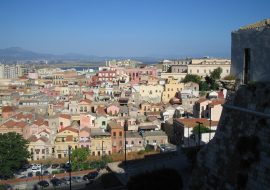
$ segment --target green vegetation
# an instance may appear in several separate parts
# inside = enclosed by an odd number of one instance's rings
[[[236,77],[234,75],[230,74],[226,76],[222,79],[227,80],[236,80]]]
[[[72,166],[72,170],[77,170],[75,169],[79,170],[81,169],[83,164],[89,155],[89,150],[85,148],[78,148],[74,150],[72,150],[71,159]]]
[[[0,134],[0,175],[3,175],[8,177],[12,177],[15,170],[17,170],[22,167],[23,164],[27,162],[27,158],[29,158],[30,154],[27,149],[28,147],[28,141],[25,140],[20,134],[12,132],[8,132],[10,133]]]
[[[209,91],[210,89],[209,85],[204,81],[202,81],[199,83],[199,87],[200,91]]]
[[[136,190],[141,189],[139,190],[156,189],[163,189],[178,190],[183,188],[183,184],[181,176],[176,170],[172,169],[160,169],[153,171],[144,173],[136,175],[131,177],[127,184],[128,190]]]
[[[220,79],[222,71],[222,68],[219,67],[215,69],[210,73],[210,78],[214,79],[212,80],[216,80]]]
[[[201,77],[197,75],[191,74],[187,74],[183,80],[181,81],[184,83],[193,82],[199,84],[201,81]]]
[[[210,128],[206,127],[203,125],[202,125],[199,127],[198,125],[193,128],[192,133],[198,134],[200,130],[200,133],[207,133],[212,132],[215,130],[210,130]]]

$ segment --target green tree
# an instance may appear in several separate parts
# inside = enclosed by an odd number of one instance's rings
[[[185,83],[192,82],[199,84],[201,80],[201,77],[197,75],[191,74],[187,74],[183,80],[181,81]]]
[[[210,78],[212,78],[214,80],[220,79],[222,71],[222,68],[218,67],[219,68],[214,69],[212,73],[211,71]]]
[[[10,133],[0,134],[0,175],[4,175],[8,177],[12,177],[13,176],[13,172],[18,169],[24,164],[27,162],[27,158],[29,158],[30,154],[27,149],[28,147],[28,141],[23,138],[20,134],[13,132],[8,132]]]
[[[206,83],[208,82],[202,81],[199,83],[199,87],[200,91],[208,91],[210,89],[208,84]]]
[[[194,127],[192,131],[192,133],[194,133],[198,134],[200,130],[200,133],[207,133],[213,131],[211,130],[203,125],[202,124],[199,128],[199,125],[198,125]]]
[[[234,75],[230,74],[228,75],[227,75],[222,79],[227,80],[236,80],[236,77]]]
[[[78,169],[79,170],[82,166],[83,164],[86,160],[89,155],[89,150],[85,148],[78,148],[74,150],[72,150],[71,159],[72,167],[73,171],[74,169]]]

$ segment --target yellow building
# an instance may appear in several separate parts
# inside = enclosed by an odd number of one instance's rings
[[[202,59],[192,59],[192,63],[188,65],[187,64],[188,70],[188,74],[194,74],[198,75],[202,77],[209,76],[211,73],[212,72],[219,67],[222,69],[221,78],[222,78],[230,74],[231,62],[229,59],[219,59],[209,58],[206,58]]]
[[[57,134],[55,140],[55,145],[54,149],[55,157],[60,158],[67,157],[68,155],[68,146],[71,146],[73,150],[79,147],[78,137],[79,139],[79,131],[76,129],[71,127],[67,127],[65,128],[60,130]]]
[[[49,139],[48,138],[43,136],[38,138],[39,137],[33,136],[31,136],[28,140],[29,144],[28,146],[28,150],[31,154],[31,158],[30,156],[29,160],[36,160],[45,159],[53,157],[52,150],[52,146]]]
[[[91,143],[90,147],[91,155],[95,156],[110,155],[112,152],[112,147],[111,134],[107,132],[103,132],[102,130],[98,129],[92,129],[91,132],[90,137],[91,135]]]
[[[176,82],[179,81],[175,79],[171,77],[169,79],[168,77],[167,84],[165,84],[165,88],[162,94],[162,102],[164,103],[168,103],[170,100],[176,96],[178,92],[184,89],[184,83],[180,83]]]
[[[141,98],[141,100],[149,101],[155,103],[159,103],[161,100],[161,95],[164,89],[165,88],[161,85],[140,85],[139,93]]]

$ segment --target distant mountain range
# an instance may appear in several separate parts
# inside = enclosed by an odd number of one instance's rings
[[[94,61],[98,62],[98,61],[102,62],[106,60],[117,59],[131,59],[140,61],[145,62],[156,62],[160,59],[156,58],[150,57],[113,57],[107,56],[101,57],[93,55],[86,55],[74,53],[68,53],[60,55],[41,53],[39,53],[23,49],[24,48],[16,47],[12,47],[4,49],[0,49],[0,61],[4,60],[5,61],[27,60],[37,60],[41,59],[52,60],[69,60]]]

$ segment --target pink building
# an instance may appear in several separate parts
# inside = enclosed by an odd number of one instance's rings
[[[119,106],[115,105],[116,104],[112,104],[108,106],[106,111],[108,112],[106,113],[112,116],[114,116],[118,115],[118,114],[120,110]]]
[[[104,71],[99,71],[98,76],[99,81],[104,81],[102,82],[107,81],[115,81],[116,77],[116,71],[108,70],[102,70]]]
[[[84,148],[90,149],[90,128],[85,127],[81,129],[79,133],[79,145],[81,148],[86,147]]]
[[[156,77],[157,75],[157,69],[154,67],[145,67],[143,68],[134,68],[126,69],[126,73],[129,75],[131,84],[136,84],[140,83],[141,79],[142,79],[141,77],[145,75],[150,76]]]
[[[4,106],[2,109],[2,118],[5,119],[6,119],[14,115],[15,115],[16,111],[15,107],[11,106]]]
[[[80,114],[80,127],[83,128],[88,127],[86,128],[91,128],[95,127],[95,120],[96,118],[93,113],[92,115],[90,114],[86,114],[88,115],[82,114]]]
[[[48,121],[43,120],[45,119],[40,118],[36,120],[32,123],[33,124],[27,125],[25,126],[23,130],[23,135],[25,139],[27,139],[31,136],[39,133],[42,131],[47,130],[45,131],[50,131],[48,127]]]
[[[61,114],[59,117],[59,126],[58,130],[61,130],[65,128],[66,127],[70,126],[71,124],[71,115],[67,114]]]

